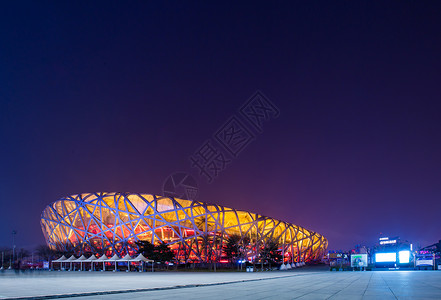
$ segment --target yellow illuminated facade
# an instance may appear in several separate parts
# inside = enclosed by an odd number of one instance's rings
[[[178,261],[183,262],[224,261],[223,246],[230,235],[237,235],[247,242],[245,251],[248,260],[253,260],[267,239],[278,241],[280,250],[284,255],[284,262],[316,261],[322,258],[327,247],[327,240],[320,234],[292,224],[249,212],[236,210],[218,205],[146,194],[124,193],[89,193],[65,197],[47,206],[42,213],[41,224],[44,235],[49,246],[60,251],[73,251],[77,254],[92,253],[123,256],[127,254],[135,255],[138,249],[135,242],[139,240],[147,240],[153,243],[165,242],[174,250]]]

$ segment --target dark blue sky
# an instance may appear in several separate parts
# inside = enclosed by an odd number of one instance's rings
[[[69,194],[102,191],[129,191],[161,194],[163,180],[174,171],[196,172],[188,159],[256,90],[260,90],[280,109],[280,116],[265,123],[263,132],[209,185],[200,177],[200,200],[255,212],[294,223],[319,232],[329,239],[331,249],[347,249],[358,243],[374,244],[380,233],[400,236],[423,246],[440,239],[441,191],[441,118],[441,3],[437,1],[302,1],[290,3],[223,2],[87,2],[71,3],[14,1],[0,3],[0,246],[11,245],[11,230],[17,230],[17,247],[31,247],[45,242],[39,226],[40,213],[47,204]]]

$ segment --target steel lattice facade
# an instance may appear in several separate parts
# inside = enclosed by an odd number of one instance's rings
[[[236,210],[218,205],[146,194],[124,193],[90,193],[65,197],[47,206],[42,213],[41,224],[48,245],[53,249],[64,251],[73,251],[78,254],[89,252],[110,255],[117,254],[121,256],[127,254],[134,255],[137,251],[136,240],[148,240],[154,243],[163,241],[170,245],[180,261],[205,261],[208,255],[218,259],[222,259],[222,247],[229,235],[236,234],[249,241],[247,256],[253,258],[263,241],[270,238],[279,242],[281,250],[285,255],[285,261],[293,262],[321,260],[327,247],[327,240],[320,234],[292,224],[249,212]],[[211,241],[209,255],[206,249],[203,239]]]

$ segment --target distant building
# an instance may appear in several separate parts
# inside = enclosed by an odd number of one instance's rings
[[[376,268],[382,268],[380,267],[388,268],[413,267],[412,246],[408,241],[402,240],[398,237],[388,238],[390,237],[380,237],[378,243],[374,248],[374,263]]]

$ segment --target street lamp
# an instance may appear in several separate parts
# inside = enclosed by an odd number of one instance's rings
[[[12,234],[13,250],[12,261],[15,261],[15,246],[16,248],[15,243],[15,235],[18,233],[14,230],[13,229]]]
[[[34,269],[35,268],[34,263],[34,253],[37,251],[32,251],[31,256],[32,254],[32,267],[30,268]]]

